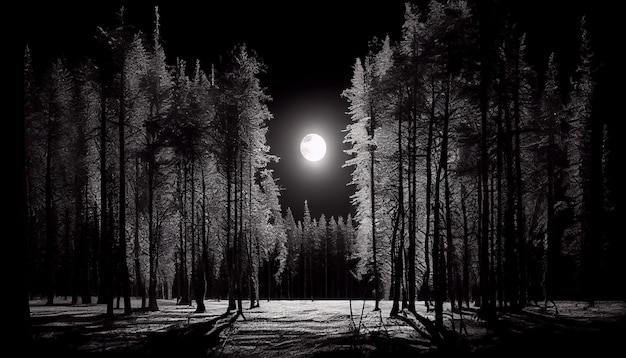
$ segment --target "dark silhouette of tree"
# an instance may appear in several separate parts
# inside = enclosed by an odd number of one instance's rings
[[[45,205],[46,231],[46,262],[47,284],[47,304],[52,305],[54,301],[56,282],[57,237],[57,216],[53,201],[55,194],[53,181],[58,174],[53,173],[53,166],[57,165],[56,161],[60,160],[59,145],[61,132],[63,124],[68,122],[71,99],[72,82],[69,73],[59,58],[49,69],[44,79],[40,94],[41,98],[42,118],[45,122],[41,124],[45,132]]]

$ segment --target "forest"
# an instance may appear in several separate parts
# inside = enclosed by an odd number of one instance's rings
[[[351,121],[343,131],[347,157],[344,166],[352,170],[353,212],[337,217],[312,217],[306,200],[302,219],[280,204],[281,187],[271,167],[281,162],[265,141],[273,116],[267,107],[271,99],[260,78],[271,71],[253,49],[238,44],[217,63],[188,62],[168,56],[161,37],[159,10],[155,8],[153,33],[144,33],[125,21],[123,7],[116,16],[116,26],[97,28],[95,56],[78,59],[61,58],[43,66],[26,46],[24,54],[24,215],[28,298],[50,306],[69,300],[70,305],[102,305],[107,319],[144,314],[158,311],[165,299],[202,315],[212,303],[224,300],[229,324],[263,306],[262,300],[349,300],[352,319],[352,300],[371,300],[374,313],[389,301],[389,316],[399,318],[441,350],[455,332],[454,312],[473,312],[490,325],[504,312],[520,313],[531,307],[558,317],[560,300],[578,301],[592,309],[599,301],[626,301],[621,255],[626,248],[619,227],[616,119],[608,111],[607,71],[597,52],[588,20],[580,17],[578,49],[574,59],[554,54],[529,56],[527,36],[511,4],[497,1],[431,1],[424,5],[406,4],[401,38],[372,38],[368,52],[355,59],[351,85],[342,92]]]

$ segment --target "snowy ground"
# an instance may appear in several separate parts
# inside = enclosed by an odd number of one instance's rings
[[[199,314],[194,312],[196,306],[176,305],[176,300],[158,300],[159,311],[155,312],[143,311],[136,311],[130,316],[123,316],[123,303],[120,303],[120,309],[114,309],[115,320],[111,321],[105,319],[106,305],[84,304],[70,305],[70,299],[56,298],[54,306],[45,306],[45,300],[30,301],[31,320],[35,337],[46,342],[57,341],[69,344],[70,349],[95,352],[111,350],[130,350],[137,349],[142,345],[149,334],[163,332],[174,329],[181,328],[216,317],[226,311],[227,301],[205,301],[206,313]],[[141,299],[132,299],[131,306],[135,309],[141,307]],[[92,302],[97,302],[95,296]]]
[[[302,300],[298,301],[261,301],[260,308],[244,309],[243,315],[229,328],[221,332],[219,342],[197,345],[202,348],[189,356],[237,357],[241,356],[264,357],[322,357],[340,353],[354,357],[425,353],[433,352],[434,348],[412,328],[396,318],[388,317],[392,302],[380,301],[380,311],[373,311],[374,301],[352,300],[352,318],[349,300],[319,301]],[[195,306],[178,306],[174,300],[158,300],[160,312],[135,312],[130,316],[124,316],[122,308],[114,310],[115,320],[105,320],[106,305],[70,305],[68,300],[57,299],[54,306],[44,306],[45,301],[31,301],[30,306],[36,352],[102,352],[117,356],[121,352],[148,353],[154,355],[165,346],[177,353],[176,344],[193,344],[202,340],[210,322],[215,320],[226,311],[228,301],[205,301],[207,313],[194,314]],[[502,315],[496,326],[488,328],[470,312],[464,315],[463,339],[477,356],[489,349],[507,344],[519,344],[529,337],[538,342],[554,344],[558,348],[561,338],[571,333],[584,339],[595,339],[589,333],[609,337],[608,332],[623,328],[626,320],[626,302],[600,302],[593,308],[588,308],[584,302],[558,301],[559,315],[555,317],[553,307],[544,312],[540,307],[528,307],[523,313]],[[432,312],[426,312],[423,302],[417,302],[418,313],[433,319]],[[180,336],[194,330],[201,334],[186,335],[192,339],[180,340]],[[456,331],[460,328],[459,314],[454,314]],[[446,325],[451,326],[450,312],[446,310]],[[140,307],[140,300],[132,300],[133,307]],[[606,345],[605,339],[589,343]],[[143,348],[151,344],[153,349],[147,351]],[[249,302],[244,301],[244,307],[249,307]],[[154,346],[154,340],[162,345]],[[566,345],[572,340],[564,340]]]
[[[250,356],[257,357],[277,357],[281,356],[298,357],[309,357],[313,355],[322,355],[338,351],[345,352],[374,350],[373,346],[359,344],[355,346],[359,341],[358,336],[365,336],[369,334],[379,334],[414,339],[416,344],[428,344],[418,336],[414,330],[398,320],[388,317],[392,302],[384,301],[380,303],[380,311],[373,311],[374,305],[373,301],[352,301],[352,320],[350,316],[350,301],[341,301],[281,301],[261,302],[261,307],[244,311],[245,319],[240,319],[232,329],[222,333],[223,343],[213,351],[214,355],[222,357]]]

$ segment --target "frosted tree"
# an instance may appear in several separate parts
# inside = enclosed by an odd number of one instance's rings
[[[229,310],[237,308],[241,315],[242,264],[244,240],[252,240],[250,230],[244,227],[245,222],[251,222],[252,202],[259,199],[252,197],[253,177],[275,157],[269,155],[269,148],[265,143],[267,128],[266,122],[272,118],[266,104],[269,100],[260,84],[259,75],[264,70],[264,66],[254,53],[250,51],[243,45],[235,48],[231,54],[226,69],[217,76],[217,85],[219,89],[216,120],[214,125],[215,153],[220,162],[220,167],[226,178],[226,236],[227,264],[231,278],[229,282],[230,299]]]
[[[389,38],[385,38],[380,51],[376,53],[370,53],[365,59],[364,66],[359,58],[355,62],[351,88],[345,90],[342,94],[349,102],[349,111],[352,121],[346,128],[344,142],[352,146],[346,153],[352,157],[345,162],[344,167],[353,166],[352,181],[348,184],[356,186],[355,193],[351,196],[352,202],[356,209],[356,219],[359,224],[358,229],[359,245],[356,249],[357,254],[360,258],[358,272],[361,276],[365,271],[370,258],[372,259],[372,272],[374,283],[375,310],[379,310],[378,303],[380,296],[376,221],[376,185],[375,170],[377,146],[375,134],[380,125],[378,116],[380,115],[385,104],[381,98],[379,82],[391,66],[391,52]]]
[[[141,182],[145,179],[142,162],[142,150],[145,145],[145,138],[142,134],[144,121],[148,116],[148,101],[146,89],[142,84],[146,77],[150,60],[150,56],[144,44],[141,33],[136,33],[127,51],[125,63],[128,69],[125,76],[126,110],[126,122],[128,127],[127,142],[127,150],[133,162],[132,168],[134,177],[130,186],[133,197],[133,240],[132,244],[134,276],[134,296],[142,296],[142,309],[146,308],[146,290],[145,285],[143,257],[140,236],[144,224],[142,217],[144,207],[140,199],[143,193],[144,184]]]
[[[268,244],[268,252],[265,256],[267,267],[268,300],[271,299],[272,278],[277,285],[281,284],[283,275],[288,264],[288,247],[286,229],[281,213],[281,209],[279,199],[280,194],[278,185],[273,177],[273,171],[269,169],[264,169],[261,173],[261,187],[263,195],[259,198],[266,203],[269,209],[269,214],[266,222],[259,223],[265,225]]]
[[[291,299],[294,295],[294,288],[295,282],[294,280],[297,275],[300,260],[301,234],[290,207],[288,207],[284,218],[284,225],[286,237],[286,245],[285,272],[287,287],[287,298]]]

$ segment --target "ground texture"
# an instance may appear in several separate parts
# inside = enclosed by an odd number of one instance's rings
[[[71,305],[61,298],[52,306],[45,306],[42,301],[32,301],[30,306],[34,341],[30,348],[33,353],[60,354],[67,356],[116,356],[150,357],[171,356],[200,357],[320,357],[346,356],[350,357],[455,356],[499,356],[505,354],[525,355],[545,353],[558,355],[590,353],[613,356],[623,350],[623,341],[626,336],[626,303],[603,301],[590,308],[585,302],[557,301],[558,315],[553,307],[531,306],[519,313],[499,312],[497,321],[489,325],[478,318],[474,309],[465,309],[462,313],[446,311],[446,326],[460,333],[449,350],[438,349],[403,320],[389,316],[392,302],[384,301],[380,303],[381,311],[374,311],[372,301],[262,301],[260,307],[244,310],[241,316],[226,313],[227,301],[205,301],[207,313],[194,313],[195,306],[178,305],[172,300],[159,300],[159,312],[137,310],[130,316],[124,316],[121,309],[116,309],[113,320],[105,318],[105,305]],[[419,301],[416,312],[433,320],[432,312],[428,312],[423,303]],[[412,315],[404,313],[405,319],[414,320]],[[133,301],[133,307],[140,307],[140,301]]]

